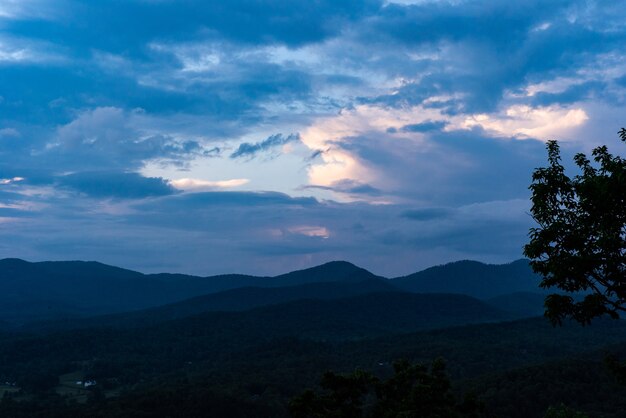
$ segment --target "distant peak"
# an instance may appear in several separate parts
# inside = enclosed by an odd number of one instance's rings
[[[323,271],[342,272],[346,273],[366,271],[366,270],[349,262],[341,260],[335,260],[337,261],[332,261],[313,267],[302,270],[300,271]]]
[[[513,261],[510,263],[509,264],[513,265],[517,265],[519,264],[524,265],[528,265],[530,262],[530,260],[523,258],[521,259],[520,259]]]
[[[335,260],[333,261],[327,262],[316,267],[347,267],[351,268],[360,269],[361,268],[347,261],[341,260]]]
[[[308,282],[315,281],[336,281],[353,280],[357,278],[364,278],[375,277],[372,273],[347,261],[338,260],[329,262],[313,267],[295,271],[278,276],[275,278],[287,278],[291,280],[304,280]]]
[[[449,267],[454,266],[475,266],[496,267],[500,267],[514,265],[526,265],[529,263],[529,259],[520,259],[509,262],[499,264],[495,263],[489,263],[473,260],[467,259],[449,262],[439,265],[433,266],[426,269],[426,270]]]
[[[466,259],[464,260],[459,260],[450,262],[429,267],[421,271],[427,271],[432,270],[443,269],[453,267],[477,266],[487,266],[488,264],[479,261]]]
[[[0,259],[0,265],[22,265],[31,264],[31,263],[25,260],[17,258],[3,258],[5,259]]]

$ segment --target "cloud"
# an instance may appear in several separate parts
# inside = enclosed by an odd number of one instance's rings
[[[81,17],[94,23],[84,31],[84,42],[110,48],[121,48],[122,40],[144,41],[160,37],[166,24],[169,36],[182,39],[201,34],[217,34],[225,38],[248,43],[280,43],[295,45],[322,40],[339,32],[345,23],[358,18],[378,7],[379,1],[335,0],[323,0],[316,3],[314,7],[307,7],[297,3],[278,1],[234,0],[221,4],[194,0],[186,3],[184,8],[173,1],[145,2],[127,2],[113,11],[109,4],[91,3],[83,7],[80,14],[74,14],[69,22],[75,25]],[[104,30],[109,30],[114,35],[107,39],[93,39]]]
[[[448,217],[453,213],[451,210],[444,208],[424,208],[418,209],[407,210],[400,215],[405,218],[417,221],[430,221],[438,219],[444,219]]]
[[[170,135],[150,132],[147,128],[142,129],[144,114],[139,110],[129,112],[116,107],[100,107],[79,114],[73,121],[58,128],[54,139],[47,144],[47,148],[43,153],[62,162],[65,168],[90,168],[95,166],[104,169],[136,169],[148,160],[157,159],[169,161],[175,164],[182,164],[193,156],[206,156],[214,153],[216,148],[205,148],[198,141],[178,138]]]
[[[22,177],[15,177],[11,178],[0,178],[0,185],[7,185],[15,183],[24,181],[25,179]]]
[[[567,138],[567,134],[584,123],[589,119],[583,108],[564,108],[556,106],[534,108],[526,105],[516,105],[508,108],[501,114],[490,115],[484,114],[474,115],[466,119],[465,126],[470,127],[479,126],[486,130],[495,131],[498,135],[529,137],[542,139]]]
[[[577,1],[531,2],[521,6],[504,2],[424,2],[408,7],[389,5],[358,32],[371,49],[382,49],[384,44],[399,43],[413,60],[405,59],[392,67],[400,82],[398,88],[390,94],[384,94],[377,98],[380,102],[397,107],[407,104],[419,104],[433,96],[456,95],[461,98],[447,104],[450,112],[488,113],[498,106],[507,92],[522,88],[528,83],[539,82],[551,78],[555,75],[587,78],[588,69],[597,68],[593,62],[604,55],[613,55],[626,34],[615,26],[620,18],[610,15],[609,8]]]
[[[177,189],[186,190],[200,190],[223,189],[238,187],[249,183],[249,179],[235,179],[215,181],[210,181],[198,179],[186,178],[181,178],[183,179],[171,180],[168,183]]]
[[[254,143],[244,143],[240,144],[236,151],[231,154],[229,158],[236,158],[247,157],[252,158],[260,152],[269,150],[276,147],[285,145],[292,142],[301,140],[299,134],[291,134],[287,136],[283,136],[282,134],[275,134],[260,142]]]
[[[447,126],[450,123],[446,121],[434,121],[429,120],[419,123],[406,125],[400,128],[400,132],[414,132],[423,133],[431,131],[436,131],[441,130]],[[388,129],[389,133],[394,133],[398,131],[393,127]]]
[[[51,17],[56,15],[54,6],[45,0],[3,0],[0,3],[0,19],[8,19],[12,20],[27,19],[50,19]],[[67,6],[66,1],[62,0],[56,5],[62,5]]]
[[[531,170],[545,163],[545,139],[567,140],[562,152],[572,155],[616,134],[626,102],[624,3],[565,0],[524,2],[405,0],[390,1],[324,0],[313,5],[273,0],[236,0],[227,2],[159,1],[96,2],[26,0],[0,2],[0,115],[0,166],[3,239],[0,252],[21,257],[62,258],[67,254],[130,266],[207,273],[238,271],[276,273],[341,257],[392,275],[463,257],[505,262],[518,257],[531,221],[525,213]]]
[[[545,108],[511,107],[499,113],[479,116],[455,115],[442,122],[443,110],[416,106],[393,109],[369,105],[354,108],[331,117],[321,118],[301,133],[302,143],[321,154],[308,168],[310,186],[335,192],[335,198],[349,200],[354,198],[350,185],[369,185],[360,198],[369,197],[369,202],[399,202],[413,200],[423,204],[448,204],[451,198],[456,203],[474,201],[478,199],[499,199],[526,195],[528,178],[517,173],[529,173],[539,164],[544,153],[543,145],[533,140],[527,145],[519,143],[518,138],[533,138],[537,139],[568,138],[588,119],[583,110],[562,108],[556,106]],[[492,173],[500,169],[504,171],[494,178]],[[507,166],[519,168],[513,173]],[[505,182],[509,177],[514,185]]]
[[[20,133],[17,129],[11,128],[2,128],[4,129],[0,129],[0,138],[18,138],[22,135]]]
[[[606,83],[599,81],[587,81],[571,85],[561,91],[554,92],[544,91],[533,92],[531,95],[533,97],[532,102],[535,107],[545,107],[557,104],[557,105],[570,104],[584,101],[594,96],[607,96],[606,91],[608,87]]]
[[[162,178],[150,178],[144,177],[137,173],[99,171],[93,172],[81,172],[57,177],[57,183],[61,186],[68,187],[92,197],[103,198],[129,198],[134,199],[158,196],[163,196],[172,194],[176,191]]]
[[[335,182],[328,186],[316,185],[308,185],[303,188],[307,190],[318,189],[332,191],[349,195],[355,198],[362,196],[369,196],[371,197],[380,196],[384,193],[382,191],[368,184],[363,183],[350,179],[344,179]]]
[[[233,206],[250,207],[270,205],[304,207],[313,206],[318,203],[315,199],[308,197],[299,198],[276,192],[251,192],[219,191],[212,191],[210,192],[202,192],[190,194],[184,194],[171,197],[162,201],[161,204],[169,210],[173,210],[183,212],[187,209],[207,208],[217,206]]]
[[[303,225],[301,226],[296,226],[288,228],[288,231],[292,233],[299,234],[310,237],[317,237],[326,239],[330,237],[330,233],[328,229],[324,227],[318,226],[309,226]]]

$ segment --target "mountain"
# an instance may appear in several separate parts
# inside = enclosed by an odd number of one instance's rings
[[[521,317],[542,316],[544,313],[544,303],[546,295],[541,293],[527,292],[516,292],[498,296],[485,300],[488,304],[504,311]]]
[[[281,275],[266,280],[267,285],[272,286],[280,286],[310,283],[328,282],[332,281],[343,282],[360,282],[366,280],[380,279],[382,278],[366,270],[344,261],[333,261],[318,266]]]
[[[337,261],[272,277],[260,277],[236,274],[202,277],[180,274],[145,274],[100,263],[76,261],[32,263],[17,259],[3,259],[0,263],[0,320],[16,324],[38,321],[95,316],[147,309],[178,302],[191,298],[242,288],[278,288],[320,283],[380,283],[385,279],[347,262]],[[399,290],[417,293],[452,293],[463,294],[482,299],[488,299],[516,292],[537,292],[539,279],[531,270],[526,260],[520,260],[506,265],[489,265],[473,261],[464,261],[433,267],[411,275],[390,280],[388,284]],[[212,310],[243,309],[305,297],[318,298],[325,292],[308,289],[312,295],[306,295],[307,289],[301,289],[292,294],[288,290],[280,293],[250,289],[233,295],[231,300],[227,294],[211,300],[197,301],[193,309],[190,301],[186,308],[169,308],[171,313],[179,309],[181,313],[188,309],[192,314],[204,311],[206,305]],[[339,295],[349,295],[340,290]],[[376,290],[385,290],[379,286]]]
[[[241,287],[277,287],[320,282],[357,282],[377,278],[372,273],[346,262],[335,262],[274,277],[259,277],[233,274],[208,277],[201,277],[179,274],[144,274],[95,262],[70,261],[62,262],[42,262],[32,263],[17,259],[2,259],[0,265],[0,319],[14,323],[61,318],[81,317],[143,309],[172,303],[193,297]]]
[[[434,267],[406,276],[392,279],[392,284],[403,290],[418,293],[459,293],[482,299],[487,299],[516,292],[540,292],[541,290],[538,286],[541,278],[532,271],[527,260],[522,259],[508,264],[498,265],[486,264],[474,261],[460,261]]]
[[[142,356],[150,352],[170,351],[179,348],[192,357],[204,357],[209,352],[228,352],[279,338],[294,337],[325,341],[352,341],[366,337],[390,335],[397,332],[407,332],[466,324],[499,321],[507,318],[506,314],[478,300],[467,296],[443,294],[424,295],[399,292],[379,292],[331,300],[319,300],[305,299],[238,312],[207,312],[179,319],[145,324],[136,327],[119,320],[118,327],[100,326],[56,332],[32,338],[33,346],[25,342],[24,337],[16,339],[17,346],[11,344],[9,340],[0,340],[0,357],[7,368],[13,357],[22,359],[41,355],[46,356],[61,355],[69,361],[75,361],[69,357],[86,358],[101,356],[112,357],[119,349]]]
[[[196,297],[171,304],[143,310],[85,318],[67,318],[63,320],[49,321],[30,324],[24,329],[41,331],[46,330],[76,328],[86,328],[96,326],[131,327],[147,325],[174,319],[184,318],[207,312],[214,312],[243,311],[265,306],[306,299],[328,300],[346,298],[371,293],[398,291],[384,279],[370,279],[365,281],[355,282],[330,282],[308,283],[295,286],[290,286],[270,288],[250,287],[239,288]]]

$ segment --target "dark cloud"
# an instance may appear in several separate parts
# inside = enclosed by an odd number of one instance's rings
[[[443,219],[447,218],[453,214],[452,210],[445,208],[425,208],[421,209],[417,209],[409,210],[402,212],[401,216],[405,218],[417,221],[429,221],[439,219]]]
[[[145,43],[162,38],[184,40],[218,36],[237,41],[255,44],[262,43],[282,43],[290,45],[298,45],[322,40],[339,32],[345,24],[379,8],[381,3],[375,0],[321,0],[311,4],[278,0],[235,0],[223,2],[188,0],[183,3],[172,1],[111,0],[99,2],[80,0],[66,0],[58,19],[63,21],[63,25],[41,20],[23,20],[12,22],[9,27],[13,33],[35,35],[62,43],[106,50],[125,51],[136,49],[139,53]]]
[[[484,201],[527,198],[531,174],[535,167],[541,166],[545,159],[545,147],[543,143],[535,140],[520,140],[512,138],[491,136],[480,129],[467,130],[431,131],[426,133],[425,144],[416,144],[410,141],[391,141],[387,136],[371,134],[345,138],[338,146],[353,153],[368,167],[383,174],[380,182],[387,185],[384,194],[434,205],[453,206]],[[422,147],[428,148],[428,152],[423,152]]]
[[[332,191],[351,195],[376,196],[380,196],[383,194],[381,190],[368,184],[349,179],[344,179],[332,183],[330,186],[312,185],[304,186],[303,189],[316,189]]]
[[[439,131],[446,127],[449,123],[445,121],[428,121],[416,124],[411,124],[401,127],[400,132],[417,132],[422,133],[432,131]]]
[[[316,150],[308,156],[305,159],[306,162],[310,162],[315,160],[325,153],[325,151],[323,150]]]
[[[183,212],[188,209],[208,208],[220,206],[238,206],[242,207],[273,206],[287,206],[308,207],[316,205],[317,201],[313,198],[303,197],[304,198],[291,197],[287,194],[275,192],[200,192],[178,195],[161,201],[162,207],[178,210]]]
[[[258,153],[264,151],[296,141],[300,140],[299,134],[292,134],[285,136],[282,134],[274,134],[260,142],[254,143],[244,143],[240,144],[237,150],[230,155],[230,158],[237,158],[246,157],[253,158]]]
[[[626,84],[621,57],[626,35],[623,0],[607,3],[570,0],[515,2],[493,1],[451,2],[425,1],[410,5],[354,0],[292,2],[279,0],[187,1],[106,0],[39,0],[40,8],[24,8],[16,18],[3,19],[0,47],[22,53],[0,62],[0,178],[23,177],[23,181],[0,186],[0,213],[3,235],[0,254],[37,259],[68,258],[96,259],[125,266],[180,270],[204,274],[233,272],[278,273],[335,259],[346,259],[384,274],[397,275],[453,259],[472,258],[497,262],[518,258],[532,220],[526,215],[531,172],[545,161],[544,144],[531,138],[524,141],[479,129],[458,129],[454,117],[448,125],[445,116],[504,118],[509,105],[581,107],[589,114],[589,132],[616,131]],[[343,179],[326,186],[287,186],[284,178],[302,178],[319,163],[342,169],[344,160],[333,161],[330,150],[304,150],[304,144],[281,158],[252,158],[298,139],[297,135],[277,135],[232,147],[257,132],[301,132],[341,109],[353,110],[366,103],[370,109],[426,110],[431,120],[388,130],[360,115],[345,133],[331,132],[333,150],[341,147],[366,173],[369,179]],[[186,193],[174,191],[164,178],[145,176],[156,166],[169,170],[167,177],[206,181],[234,178],[250,179],[246,187],[316,195],[318,199],[275,192],[224,192]],[[563,147],[564,161],[586,144],[574,141]],[[320,198],[339,195],[361,203],[340,203]],[[528,86],[554,85],[529,96]],[[606,112],[604,127],[592,117]],[[365,201],[396,202],[377,206]]]
[[[13,208],[8,208],[0,207],[0,218],[6,217],[11,218],[24,218],[34,216],[31,212],[24,210]]]
[[[555,104],[560,104],[567,105],[576,102],[585,100],[595,95],[598,96],[607,96],[607,87],[606,83],[598,81],[589,81],[570,86],[561,92],[555,93],[539,92],[533,96],[532,104],[536,106],[547,106]]]
[[[619,77],[614,80],[617,84],[623,87],[626,87],[626,75],[622,75],[624,76]]]
[[[99,172],[83,172],[57,177],[57,181],[60,186],[72,188],[91,197],[102,198],[140,198],[169,195],[176,192],[174,188],[162,178],[153,178],[145,177],[137,173],[125,173],[101,171]]]
[[[426,49],[434,57],[421,60],[419,65],[427,65],[419,72],[427,74],[416,81],[409,81],[392,94],[383,94],[376,100],[387,105],[419,104],[433,96],[463,95],[463,100],[450,103],[452,112],[487,112],[496,109],[506,90],[513,90],[530,82],[538,82],[559,75],[576,75],[576,71],[592,64],[594,59],[617,49],[626,38],[626,31],[615,23],[622,17],[608,15],[598,7],[581,1],[527,2],[523,4],[484,1],[480,2],[461,2],[454,5],[438,2],[428,2],[410,7],[390,6],[371,19],[359,34],[374,45],[400,41],[408,49]],[[410,61],[393,66],[394,71],[409,78],[415,67]],[[604,30],[607,26],[612,27],[611,31]]]
[[[156,159],[169,160],[176,164],[181,164],[193,157],[213,155],[220,150],[214,147],[206,148],[196,140],[181,139],[165,134],[151,134],[138,127],[144,114],[140,112],[129,112],[119,108],[107,107],[100,107],[90,111],[84,112],[71,122],[58,128],[54,137],[40,157],[66,169],[76,169],[89,170],[93,168],[125,170],[137,169],[147,160]]]

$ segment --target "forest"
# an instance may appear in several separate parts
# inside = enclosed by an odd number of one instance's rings
[[[521,287],[538,280],[525,260],[509,265],[495,266],[476,263],[452,263],[407,279],[380,279],[354,266],[338,262],[290,274],[289,279],[272,287],[245,286],[135,311],[59,319],[56,312],[47,319],[10,323],[0,335],[0,417],[197,417],[380,416],[379,409],[390,402],[387,389],[405,378],[404,387],[429,387],[442,397],[437,404],[451,407],[446,410],[422,411],[420,416],[541,417],[547,414],[584,414],[590,417],[618,418],[626,408],[626,389],[607,365],[607,355],[626,356],[626,323],[604,317],[585,327],[573,320],[555,328],[547,319],[527,313],[537,309],[537,299],[523,292],[496,295],[479,290],[504,271],[515,270]],[[475,285],[472,293],[484,299],[419,286],[419,280],[432,281],[432,276],[465,277]],[[348,398],[333,396],[331,380],[349,386],[358,382],[356,392],[346,396],[344,386],[334,388]],[[344,408],[349,397],[350,410]]]

